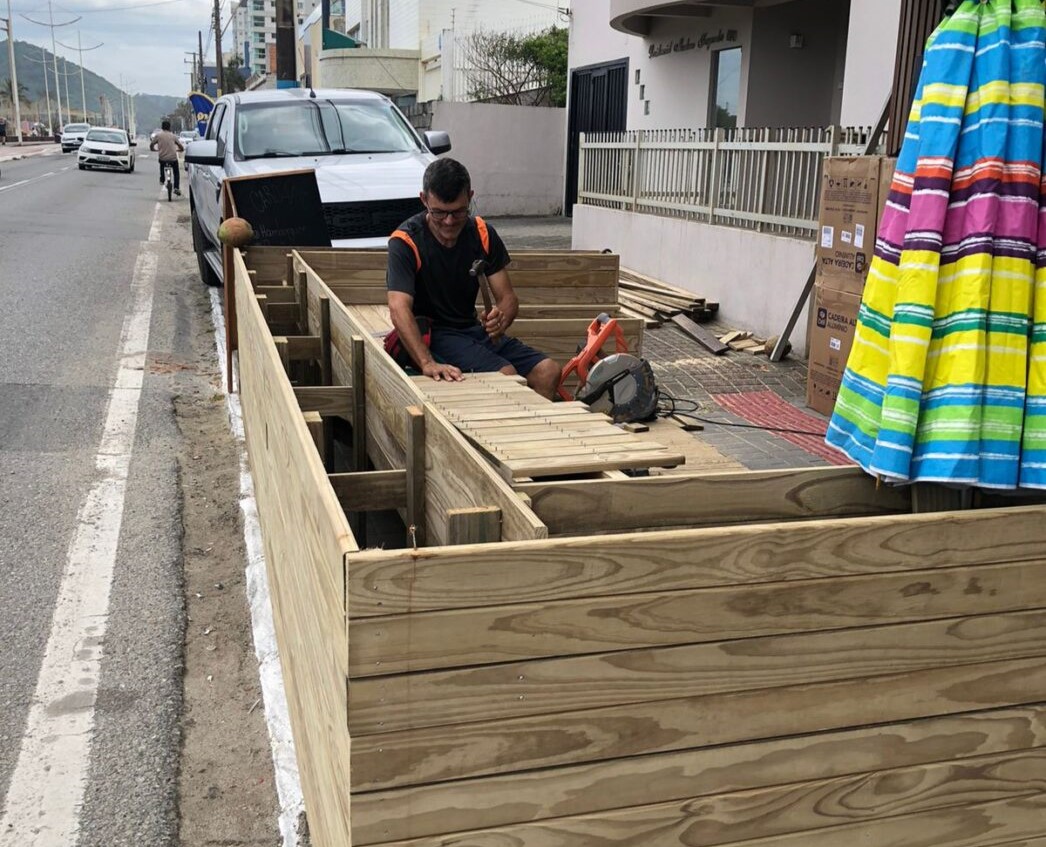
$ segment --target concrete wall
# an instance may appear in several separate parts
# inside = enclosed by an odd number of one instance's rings
[[[451,156],[461,161],[470,170],[476,195],[476,209],[482,215],[554,215],[561,211],[564,186],[563,152],[566,141],[566,110],[441,101],[433,104],[432,129],[449,131],[453,146]]]
[[[417,92],[419,67],[417,51],[405,50],[384,50],[368,48],[345,48],[313,52],[318,58],[314,83],[316,87],[331,88],[360,88],[377,91],[392,96]]]
[[[851,0],[844,87],[840,123],[846,126],[872,125],[877,121],[892,85],[899,28],[901,0]]]
[[[847,37],[848,0],[797,0],[790,3],[756,10],[752,33],[746,124],[750,126],[786,127],[795,126],[827,126],[839,120]],[[793,34],[803,38],[802,48],[791,48],[790,40]]]
[[[765,337],[779,334],[787,321],[814,262],[814,242],[771,236],[742,230],[581,205],[574,206],[572,245],[575,249],[610,249],[620,255],[622,265],[684,288],[719,304],[721,321]],[[805,309],[790,339],[798,355],[805,355],[807,316]]]

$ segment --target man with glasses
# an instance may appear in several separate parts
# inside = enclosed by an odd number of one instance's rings
[[[404,222],[391,236],[388,247],[387,296],[391,319],[403,347],[423,374],[435,380],[460,381],[468,372],[498,372],[523,375],[532,389],[552,400],[560,377],[560,365],[542,353],[505,334],[517,315],[518,303],[506,270],[511,258],[496,231],[480,217],[468,215],[473,192],[468,172],[460,162],[445,157],[434,162],[425,171],[421,199],[426,209]],[[485,259],[493,306],[477,317],[476,304],[479,282],[469,271],[477,259]],[[417,323],[422,316],[431,322],[430,342],[427,347]]]

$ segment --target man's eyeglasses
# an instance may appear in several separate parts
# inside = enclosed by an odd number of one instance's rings
[[[469,211],[467,207],[452,210],[442,209],[438,209],[427,207],[428,214],[436,221],[443,221],[448,219],[458,221],[465,219],[468,215]]]

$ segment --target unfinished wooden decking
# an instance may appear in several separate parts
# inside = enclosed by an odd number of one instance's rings
[[[362,306],[380,305],[381,254],[250,249],[235,259],[242,399],[281,652],[313,843],[320,847],[352,845],[587,847],[599,845],[743,845],[747,847],[979,847],[1046,844],[1046,510],[1036,505],[912,515],[907,490],[882,488],[853,468],[626,478],[612,471],[573,479],[508,479],[440,389],[423,390],[386,357]],[[592,308],[614,308],[612,256],[542,254],[518,257],[512,278],[545,335],[566,345],[576,328],[548,321],[588,322]],[[400,508],[420,543],[403,550],[359,549],[348,517],[375,508]],[[351,422],[355,471],[332,465],[331,420]]]

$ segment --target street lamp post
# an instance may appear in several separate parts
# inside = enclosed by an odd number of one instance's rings
[[[23,144],[23,137],[21,123],[20,105],[14,49],[14,41],[12,29],[12,23],[11,0],[7,0],[7,8],[6,29],[8,44],[8,52],[12,97],[19,145]]]
[[[79,30],[77,30],[78,42],[76,48],[69,45],[59,42],[60,45],[68,49],[76,49],[79,53],[79,60],[82,106],[85,123],[87,120],[87,115],[84,74],[83,57],[83,52],[97,49],[104,45],[104,41],[92,47],[84,48],[82,46],[81,35]]]
[[[58,113],[58,121],[60,125],[64,124],[62,112],[61,94],[56,47],[56,41],[54,33],[54,28],[62,26],[67,26],[80,20],[81,16],[76,17],[69,21],[57,24],[54,23],[53,14],[52,0],[48,0],[49,19],[50,23],[37,21],[23,14],[26,19],[41,26],[48,26],[51,32],[52,46],[52,56],[55,79],[56,97]]]

